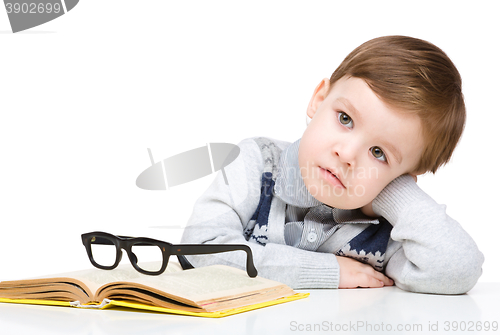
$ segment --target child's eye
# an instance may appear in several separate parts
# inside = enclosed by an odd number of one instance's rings
[[[376,147],[372,147],[370,150],[373,156],[379,160],[385,162],[387,162],[387,160],[386,156],[382,150],[381,148],[374,146]]]
[[[344,112],[340,112],[338,115],[339,122],[343,125],[349,128],[351,128],[353,127],[353,123],[352,119],[349,115]]]

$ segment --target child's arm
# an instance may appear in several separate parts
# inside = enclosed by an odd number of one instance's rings
[[[478,249],[476,244],[457,222],[446,214],[446,206],[438,204],[422,190],[418,186],[410,175],[403,175],[392,182],[373,200],[373,211],[378,215],[385,217],[393,226],[391,237],[394,241],[401,243],[401,247],[394,253],[388,262],[386,269],[386,274],[393,279],[398,287],[410,291],[443,294],[456,294],[465,293],[473,287],[482,273],[481,267],[485,257]]]

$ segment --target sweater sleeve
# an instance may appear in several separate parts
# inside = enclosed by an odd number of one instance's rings
[[[402,247],[397,250],[388,261],[385,273],[394,280],[397,286],[404,290],[424,293],[447,294],[461,294],[470,290],[476,283],[482,272],[482,265],[484,257],[473,240],[457,222],[446,214],[446,206],[438,204],[421,189],[417,185],[411,176],[403,175],[390,183],[373,201],[373,209],[376,214],[385,217],[393,226],[391,237],[395,241],[400,242]]]
[[[322,253],[303,250],[279,243],[268,243],[264,246],[254,242],[246,241],[244,234],[244,229],[254,213],[259,203],[261,192],[261,180],[264,164],[260,150],[256,142],[252,139],[247,139],[239,143],[240,153],[237,159],[224,169],[228,182],[227,186],[220,172],[211,185],[196,202],[191,216],[185,229],[181,243],[245,244],[251,248],[255,265],[259,276],[278,281],[286,284],[295,289],[312,288],[337,288],[339,281],[339,269],[335,255],[328,253]],[[188,256],[189,261],[196,267],[214,264],[222,264],[244,269],[246,262],[246,254],[241,251],[230,252],[196,256]],[[283,222],[270,222],[269,225],[284,224]]]

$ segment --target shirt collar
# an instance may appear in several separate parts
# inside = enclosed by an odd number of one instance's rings
[[[369,223],[378,224],[379,220],[364,215],[359,209],[351,210],[340,209],[331,207],[322,203],[313,197],[307,189],[301,175],[298,159],[298,155],[300,139],[290,145],[282,151],[278,164],[274,190],[274,195],[278,197],[286,203],[295,207],[306,208],[323,205],[332,208],[332,212],[335,222],[340,223]]]

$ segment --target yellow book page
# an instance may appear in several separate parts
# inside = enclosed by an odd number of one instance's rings
[[[255,304],[243,307],[213,312],[191,312],[172,309],[164,308],[141,304],[123,301],[109,301],[111,302],[101,309],[106,309],[116,307],[123,307],[164,313],[191,316],[214,318],[219,318],[262,308],[296,300],[303,299],[309,296],[309,293],[297,293],[287,297],[277,299],[272,301]]]

